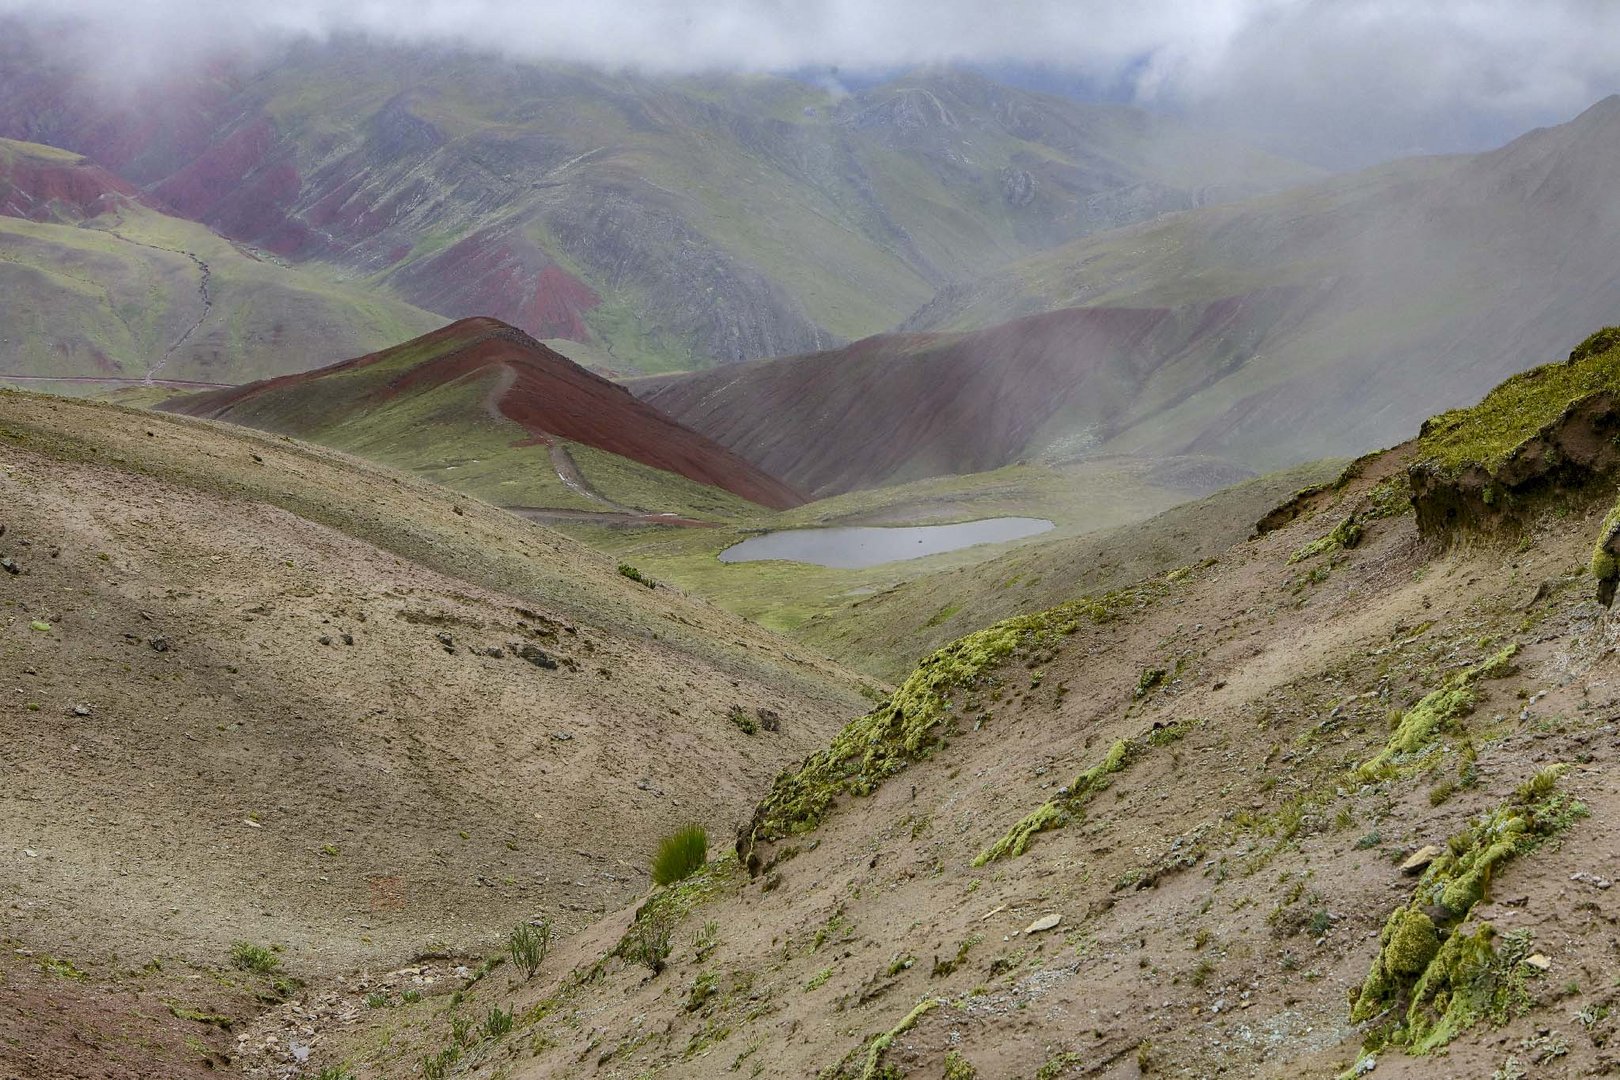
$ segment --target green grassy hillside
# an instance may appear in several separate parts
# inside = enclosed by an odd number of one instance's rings
[[[0,376],[145,378],[228,382],[326,363],[425,332],[444,320],[393,298],[387,289],[346,282],[337,271],[312,264],[294,267],[225,240],[202,225],[171,216],[118,195],[96,202],[91,217],[56,215],[44,222],[0,215]],[[29,156],[57,159],[70,174],[83,159],[48,147],[29,147]]]

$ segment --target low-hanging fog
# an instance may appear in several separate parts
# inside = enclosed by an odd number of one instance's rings
[[[1022,70],[1037,84],[1085,86],[1087,92],[1177,113],[1234,130],[1289,154],[1331,167],[1346,167],[1409,153],[1481,149],[1536,125],[1562,120],[1620,86],[1620,6],[1597,0],[1439,0],[1419,5],[1392,0],[1015,0],[991,5],[978,0],[599,0],[591,5],[542,0],[296,0],[247,6],[226,0],[0,0],[0,15],[53,20],[61,49],[118,80],[164,74],[223,49],[271,47],[293,37],[357,34],[407,43],[457,44],[537,61],[567,61],[652,72],[761,71],[809,73],[824,81],[933,63],[992,64],[1001,75]]]

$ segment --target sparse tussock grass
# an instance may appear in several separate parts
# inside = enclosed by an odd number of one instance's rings
[[[651,865],[652,880],[658,885],[667,886],[686,878],[702,867],[707,860],[708,840],[706,830],[699,824],[689,824],[663,839]]]
[[[232,965],[238,969],[263,974],[274,973],[280,966],[280,959],[273,950],[245,941],[241,941],[232,946],[230,957]]]
[[[511,1032],[514,1025],[514,1010],[510,1007],[504,1010],[497,1006],[492,1006],[485,1019],[483,1029],[485,1036],[492,1039],[498,1039]]]
[[[627,959],[645,966],[655,975],[662,972],[672,951],[672,940],[677,920],[673,912],[658,909],[637,920],[620,946]]]

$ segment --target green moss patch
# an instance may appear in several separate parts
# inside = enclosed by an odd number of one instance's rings
[[[823,820],[839,794],[868,795],[887,779],[944,743],[958,693],[991,686],[996,668],[1015,654],[1039,649],[1066,635],[1074,633],[1084,622],[1104,623],[1156,590],[1152,583],[1098,597],[1071,602],[1042,612],[1009,619],[955,641],[929,656],[884,704],[847,725],[826,749],[808,758],[799,769],[780,775],[758,808],[739,848],[811,830]]]
[[[1072,783],[1013,826],[1009,832],[977,856],[973,865],[978,866],[1004,858],[1013,858],[1023,854],[1039,833],[1062,827],[1077,817],[1088,800],[1108,786],[1112,775],[1122,770],[1133,753],[1141,748],[1140,740],[1118,740],[1110,748],[1104,758],[1081,773]]]
[[[1467,928],[1462,925],[1485,894],[1493,874],[1511,860],[1529,853],[1587,813],[1581,804],[1554,790],[1564,767],[1554,766],[1534,776],[1507,801],[1449,840],[1447,851],[1427,868],[1411,900],[1391,913],[1380,935],[1380,948],[1360,988],[1352,992],[1350,1020],[1360,1024],[1390,1013],[1395,1018],[1386,1038],[1418,1054],[1442,1047],[1467,1028],[1483,1020],[1500,1024],[1527,1005],[1522,961],[1528,952],[1528,936],[1510,936],[1500,950],[1494,946],[1495,930],[1486,922]]]
[[[1475,666],[1450,677],[1442,688],[1427,695],[1402,715],[1383,750],[1354,770],[1360,780],[1371,780],[1387,775],[1401,764],[1426,753],[1437,735],[1452,728],[1472,711],[1477,701],[1474,685],[1482,679],[1500,678],[1512,672],[1512,662],[1519,650],[1518,644],[1512,644]]]
[[[1363,536],[1363,528],[1353,514],[1339,522],[1329,533],[1306,544],[1294,552],[1289,559],[1289,564],[1295,564],[1322,554],[1338,550],[1354,548],[1359,544]]]
[[[1568,361],[1539,367],[1510,378],[1493,389],[1478,405],[1441,414],[1425,422],[1420,436],[1416,461],[1442,473],[1455,474],[1474,466],[1494,474],[1525,443],[1547,425],[1557,420],[1573,403],[1600,392],[1620,393],[1620,328],[1610,327],[1593,334],[1572,352]]]

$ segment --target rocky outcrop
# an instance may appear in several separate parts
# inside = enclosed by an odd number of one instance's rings
[[[1487,531],[1506,523],[1521,523],[1528,513],[1543,508],[1549,499],[1579,498],[1596,491],[1597,483],[1620,471],[1620,396],[1606,389],[1571,401],[1555,419],[1538,428],[1496,463],[1473,462],[1449,469],[1427,459],[1414,462],[1409,471],[1419,530],[1426,537],[1445,540],[1462,530]]]

